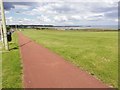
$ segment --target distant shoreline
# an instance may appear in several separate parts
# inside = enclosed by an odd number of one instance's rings
[[[115,30],[113,31],[118,31],[118,29],[114,28],[98,28],[88,27],[90,28],[82,27],[39,27],[35,29],[50,29],[63,30],[94,30],[98,31],[99,30],[101,31],[108,30],[106,31],[110,30],[109,31]]]
[[[52,28],[48,28],[44,27],[46,28],[42,27],[44,28],[32,28],[30,29],[40,30],[51,30],[64,31],[83,31],[87,32],[85,31],[92,32],[99,32],[112,31],[119,31],[115,29],[98,29],[94,28],[88,29],[58,29]],[[27,28],[29,29],[31,28]]]
[[[61,29],[64,30],[73,29],[71,30],[78,29],[101,29],[114,30],[118,30],[118,26],[116,25],[87,25],[73,26],[61,26],[47,25],[6,25],[14,28],[18,27],[16,28],[48,28],[59,29],[57,30]]]

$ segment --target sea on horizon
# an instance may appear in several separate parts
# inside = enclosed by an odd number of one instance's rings
[[[86,25],[83,25],[79,26],[60,26],[46,27],[43,28],[52,28],[60,30],[64,30],[75,29],[100,29],[113,30],[118,30],[118,25],[88,25],[84,26]],[[42,28],[44,27],[40,27],[38,28]]]

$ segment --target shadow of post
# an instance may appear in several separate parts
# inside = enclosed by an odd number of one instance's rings
[[[31,42],[33,42],[31,40],[19,46],[21,47],[30,43]]]

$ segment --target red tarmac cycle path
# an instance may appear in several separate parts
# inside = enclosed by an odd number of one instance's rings
[[[23,83],[25,88],[108,88],[108,86],[107,86],[100,81],[95,78],[91,75],[90,75],[86,72],[78,68],[72,64],[67,61],[66,62],[63,58],[44,47],[36,43],[27,37],[25,36],[20,32],[18,32],[19,39],[19,43],[22,60],[23,66]]]

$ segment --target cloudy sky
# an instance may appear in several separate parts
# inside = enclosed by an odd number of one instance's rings
[[[41,2],[33,0],[32,0],[28,2],[24,2],[25,0],[21,2],[20,1],[22,0],[17,0],[17,2],[5,2],[4,5],[7,24],[43,24],[60,25],[117,25],[118,21],[118,0],[96,0],[91,2],[90,0],[83,1],[81,0],[76,0],[78,1],[73,0],[69,1],[61,0],[61,2],[57,0],[55,1],[51,1],[51,2],[46,0],[46,1]]]

